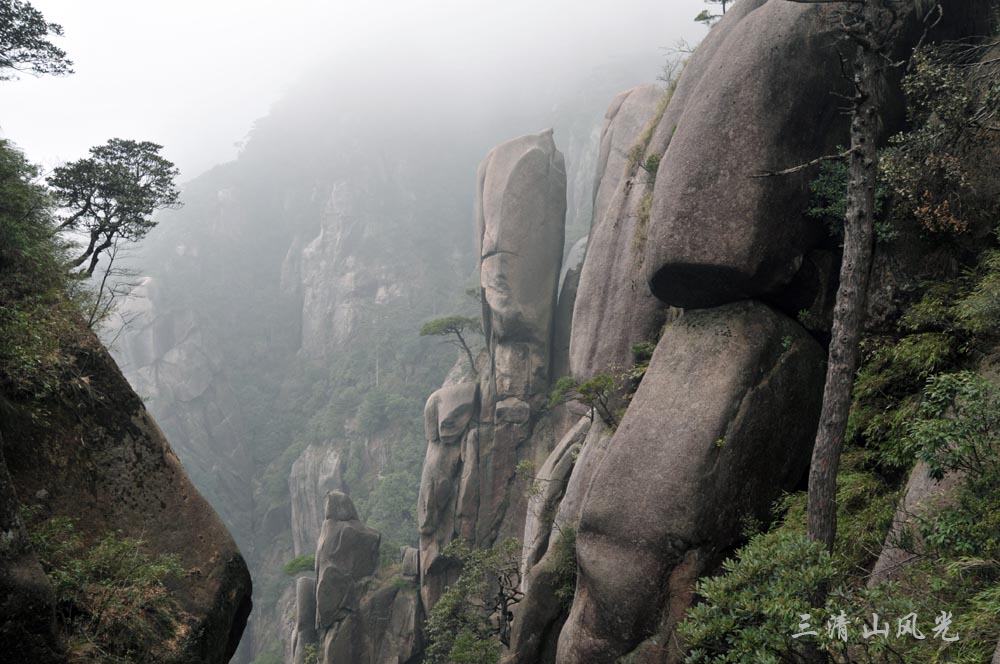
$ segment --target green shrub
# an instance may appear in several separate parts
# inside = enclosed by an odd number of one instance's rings
[[[460,563],[462,571],[455,583],[449,586],[430,612],[425,632],[430,643],[426,651],[427,661],[431,664],[496,664],[500,658],[503,645],[509,643],[510,624],[505,612],[522,597],[518,590],[521,543],[511,537],[488,550],[471,547],[462,540],[453,541],[441,555]]]
[[[72,661],[83,663],[141,664],[171,661],[172,649],[182,641],[187,630],[189,617],[165,587],[168,579],[182,575],[184,571],[175,555],[152,555],[146,552],[142,540],[109,532],[90,543],[79,533],[73,520],[63,516],[37,522],[34,514],[26,511],[24,518],[38,558],[56,593],[58,620],[67,637]]]
[[[810,605],[817,588],[828,586],[834,579],[836,571],[832,558],[819,543],[810,543],[804,535],[780,530],[756,536],[731,559],[723,562],[723,575],[699,582],[698,592],[705,600],[690,610],[679,631],[690,647],[686,662],[693,664],[744,664],[748,662],[784,662],[805,661],[805,643],[793,639],[794,627],[800,623],[803,615],[811,616],[811,625],[822,625],[827,616]]]
[[[578,571],[578,565],[576,557],[576,529],[569,527],[565,527],[560,530],[560,535],[553,547],[554,565],[556,580],[554,594],[564,609],[568,611],[572,604],[575,594]]]
[[[315,568],[315,558],[313,554],[306,554],[294,558],[286,563],[283,567],[284,574],[288,576],[296,576],[300,574],[312,572]]]

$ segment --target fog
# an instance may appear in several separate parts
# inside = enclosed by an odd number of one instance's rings
[[[218,163],[232,159],[256,118],[263,117],[291,86],[324,83],[323,88],[337,90],[330,80],[354,82],[340,92],[347,95],[376,90],[389,112],[430,114],[456,96],[473,102],[469,113],[516,113],[520,105],[559,88],[561,82],[622,58],[648,58],[650,80],[669,48],[681,39],[695,43],[706,30],[691,19],[704,6],[701,0],[509,0],[501,4],[461,0],[350,2],[307,0],[226,2],[222,1],[37,0],[32,4],[65,29],[65,37],[55,41],[75,63],[76,74],[62,78],[24,76],[2,86],[3,135],[19,144],[31,159],[49,167],[82,156],[88,148],[114,136],[159,141],[187,180]]]

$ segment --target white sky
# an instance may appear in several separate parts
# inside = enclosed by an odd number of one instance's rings
[[[0,84],[0,134],[21,146],[33,161],[50,166],[83,156],[88,148],[115,136],[164,143],[164,154],[181,166],[183,180],[236,155],[235,144],[245,136],[255,118],[262,117],[286,89],[323,59],[364,73],[366,60],[398,60],[394,75],[412,82],[414,77],[448,77],[459,91],[467,77],[506,72],[511,78],[497,84],[515,86],[520,73],[537,77],[579,66],[582,71],[616,55],[657,51],[683,38],[695,42],[706,30],[691,20],[704,6],[701,0],[286,0],[31,0],[48,20],[62,24],[67,35],[55,41],[75,63],[76,74],[63,78],[22,79]],[[385,76],[385,67],[374,67],[373,75]]]

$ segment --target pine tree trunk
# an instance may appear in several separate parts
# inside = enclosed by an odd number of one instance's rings
[[[871,269],[873,249],[873,223],[875,212],[875,191],[877,175],[877,145],[878,121],[876,106],[882,66],[879,54],[867,48],[859,48],[855,63],[855,80],[858,91],[850,129],[851,147],[842,263],[833,323],[822,409],[812,457],[808,494],[808,535],[810,540],[820,542],[832,551],[836,530],[836,482],[852,398],[854,376],[858,365],[859,344]]]

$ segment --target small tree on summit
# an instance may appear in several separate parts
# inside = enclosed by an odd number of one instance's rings
[[[59,24],[46,22],[44,16],[28,2],[20,0],[0,0],[0,81],[10,80],[17,77],[7,71],[27,73],[38,76],[46,74],[63,75],[72,73],[72,62],[67,59],[64,51],[52,44],[49,40],[50,35],[62,36],[63,30]]]
[[[721,5],[721,14],[716,14],[710,9],[705,9],[696,16],[694,20],[697,22],[703,23],[707,26],[710,27],[726,13],[727,7],[735,2],[735,0],[704,0],[707,4],[716,5]]]
[[[85,249],[67,267],[74,268],[87,264],[78,274],[92,276],[102,254],[112,249],[119,241],[138,242],[157,224],[152,218],[154,212],[161,209],[179,207],[179,193],[173,184],[178,172],[173,163],[159,155],[161,145],[117,138],[90,150],[91,156],[57,167],[48,179],[53,194],[64,213],[58,230],[77,231],[84,234]]]
[[[460,316],[450,316],[430,321],[422,325],[419,332],[420,336],[452,336],[456,337],[447,341],[462,348],[467,356],[473,376],[477,374],[474,357],[464,335],[471,334],[482,334],[482,323],[477,319]]]

